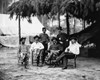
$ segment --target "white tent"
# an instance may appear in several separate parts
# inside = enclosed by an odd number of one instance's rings
[[[44,27],[40,22],[36,16],[34,17],[32,17],[32,23],[30,23],[26,20],[28,19],[21,19],[21,35],[23,36],[27,36],[34,35],[42,33],[42,28]],[[9,15],[1,14],[0,15],[0,28],[3,33],[3,34],[12,35],[16,35],[17,37],[18,33],[18,19],[17,21],[15,15],[12,20],[11,18],[10,20]]]
[[[8,46],[15,46],[16,45],[17,47],[18,43],[18,20],[16,20],[16,16],[14,16],[12,20],[11,18],[10,20],[9,15],[5,14],[0,14],[0,34],[4,34],[7,36],[0,36],[0,41],[3,45]],[[38,35],[41,33],[42,33],[42,28],[44,27],[41,23],[36,16],[31,18],[32,19],[32,23],[30,23],[26,20],[28,19],[21,19],[21,36],[26,36],[26,37]],[[46,32],[49,34],[49,31]]]

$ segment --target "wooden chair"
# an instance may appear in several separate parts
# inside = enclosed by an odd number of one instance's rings
[[[73,59],[74,60],[74,66],[76,68],[76,59],[77,59],[77,55],[70,53],[68,55],[66,55],[67,59]],[[69,64],[67,63],[67,64]],[[67,66],[69,66],[67,65]]]
[[[32,62],[32,66],[33,64],[38,65],[38,64],[42,65],[42,56],[43,50],[40,50],[38,55],[36,51],[36,53],[32,52],[32,61],[31,59]]]

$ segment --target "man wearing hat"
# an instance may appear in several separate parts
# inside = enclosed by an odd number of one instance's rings
[[[30,51],[30,52],[32,55],[32,63],[33,65],[33,61],[38,64],[37,65],[38,67],[40,62],[42,65],[41,57],[42,59],[42,51],[44,48],[43,44],[40,42],[39,41],[39,36],[36,35],[34,38],[35,41],[31,44]],[[34,60],[33,60],[33,59],[34,59]]]
[[[61,53],[63,49],[62,44],[61,46],[58,42],[58,39],[55,37],[52,38],[52,43],[49,48],[48,51],[49,51],[48,55],[47,64],[49,61],[49,63],[54,60],[56,59],[56,58],[59,54],[60,53]]]
[[[63,69],[66,69],[67,67],[68,59],[75,56],[75,55],[79,55],[80,51],[80,49],[81,45],[77,42],[76,38],[72,38],[70,42],[70,44],[61,55],[57,58],[55,62],[57,62],[62,59],[63,59],[63,63],[64,61],[63,65]]]

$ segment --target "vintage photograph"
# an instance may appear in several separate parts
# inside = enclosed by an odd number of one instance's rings
[[[100,80],[100,27],[100,0],[0,0],[0,80]]]

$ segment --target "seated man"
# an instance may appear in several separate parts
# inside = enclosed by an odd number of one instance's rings
[[[47,63],[51,64],[49,63],[54,62],[52,61],[57,59],[55,58],[61,53],[63,49],[62,45],[58,44],[58,42],[57,38],[53,37],[52,40],[52,44],[50,46],[48,51],[49,51],[47,58]]]
[[[58,57],[57,58],[55,62],[57,62],[62,59],[63,59],[63,69],[66,69],[67,67],[68,59],[74,56],[79,54],[80,53],[80,49],[81,45],[77,42],[75,38],[73,38],[72,40],[71,38],[70,44],[60,56]]]
[[[44,48],[43,44],[40,42],[39,41],[39,36],[35,36],[35,38],[34,36],[35,42],[33,42],[30,48],[30,52],[32,55],[32,65],[34,60],[35,64],[36,62],[38,67],[39,63],[43,64],[42,63],[42,52]]]

